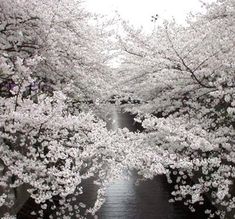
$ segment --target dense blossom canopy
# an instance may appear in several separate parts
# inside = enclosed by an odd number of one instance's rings
[[[146,36],[139,31],[135,32],[125,25],[126,34],[124,40],[120,39],[120,46],[123,50],[123,61],[120,82],[123,95],[130,95],[142,102],[138,105],[129,105],[129,110],[139,113],[139,120],[143,120],[143,125],[146,130],[146,134],[153,147],[159,147],[173,154],[176,160],[181,161],[168,166],[171,173],[167,174],[170,183],[172,179],[172,170],[175,175],[181,174],[175,181],[179,185],[173,193],[175,200],[183,200],[193,211],[193,204],[204,199],[202,195],[206,194],[219,209],[216,213],[223,217],[235,207],[232,187],[234,180],[234,97],[235,79],[234,75],[235,51],[234,43],[235,23],[235,2],[231,0],[222,0],[205,6],[208,11],[204,14],[196,15],[190,19],[186,26],[180,26],[173,22],[167,22],[162,26],[157,27],[151,36]],[[208,211],[210,216],[214,216],[213,212]],[[190,180],[186,179],[189,175]]]
[[[0,176],[0,208],[7,210],[13,215],[19,189],[26,185],[26,191],[42,209],[31,214],[43,219],[43,212],[50,208],[52,212],[51,218],[68,218],[74,215],[82,218],[81,213],[85,207],[87,213],[95,214],[104,201],[105,189],[108,183],[121,175],[123,170],[134,169],[144,178],[151,178],[160,174],[165,174],[169,182],[175,185],[171,201],[183,201],[193,212],[197,203],[201,204],[207,196],[218,209],[214,212],[209,208],[205,213],[212,218],[217,214],[224,218],[234,214],[235,202],[233,191],[235,172],[234,128],[235,100],[235,40],[235,0],[222,0],[203,6],[207,9],[205,14],[198,14],[190,18],[186,26],[181,26],[171,21],[158,26],[151,35],[146,35],[140,30],[134,30],[124,22],[118,24],[122,31],[120,36],[114,34],[113,21],[98,22],[99,18],[84,11],[79,0],[61,0],[55,3],[53,0],[21,1],[14,0],[10,2],[0,0]],[[98,112],[103,112],[108,106],[99,103],[109,102],[116,94],[127,99],[122,102],[125,109],[138,114],[136,121],[141,123],[144,129],[143,133],[132,133],[125,129],[107,130],[106,125]],[[83,191],[82,183],[89,179],[98,185],[97,199],[93,206],[87,206],[78,200]],[[111,68],[112,57],[121,60],[119,68]],[[83,102],[90,103],[90,107],[81,107]],[[136,100],[135,104],[128,104],[128,100]],[[4,218],[11,217],[6,213]]]
[[[124,145],[125,139],[123,135],[107,131],[105,123],[90,111],[81,111],[81,101],[95,102],[92,100],[106,94],[108,87],[108,77],[104,78],[108,71],[109,67],[103,64],[109,59],[107,54],[109,31],[99,29],[96,25],[100,25],[95,20],[91,21],[88,13],[83,12],[79,1],[65,1],[50,1],[10,1],[12,2],[0,1],[1,17],[0,31],[1,35],[0,78],[0,155],[1,174],[0,185],[0,205],[3,209],[7,207],[12,214],[17,210],[15,204],[22,185],[26,185],[27,193],[45,210],[49,207],[53,209],[54,205],[48,205],[48,201],[59,200],[62,209],[57,216],[71,210],[68,206],[68,196],[74,193],[78,196],[83,193],[82,182],[90,178],[101,186],[97,193],[97,202],[87,210],[91,213],[95,212],[103,201],[103,189],[108,180],[117,177],[122,169],[122,161],[119,156],[125,157]],[[80,205],[75,205],[74,215],[80,215],[80,209],[85,207],[81,202]],[[37,217],[43,217],[43,211],[39,211]],[[104,29],[110,24],[103,24]]]

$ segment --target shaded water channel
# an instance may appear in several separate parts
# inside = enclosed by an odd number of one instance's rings
[[[142,181],[137,185],[135,184],[137,177],[134,173],[130,180],[119,180],[114,183],[108,188],[105,203],[98,213],[99,218],[104,219],[177,219],[205,219],[209,217],[204,214],[204,212],[207,207],[211,207],[209,201],[206,201],[205,206],[199,206],[194,213],[190,212],[188,208],[181,203],[168,203],[173,186],[168,184],[164,175],[160,175],[151,180]],[[141,131],[141,126],[137,123],[135,123],[133,115],[120,111],[114,110],[111,116],[111,121],[108,125],[108,129],[127,128],[131,131]]]
[[[158,176],[151,180],[141,181],[137,186],[136,183],[137,176],[134,172],[130,180],[119,180],[110,185],[107,190],[106,201],[97,214],[99,219],[206,219],[209,217],[204,214],[206,208],[210,207],[210,203],[208,200],[205,206],[199,206],[194,213],[190,212],[186,206],[179,202],[177,203],[170,203],[168,202],[173,186],[168,184],[164,176]],[[109,116],[109,122],[107,126],[108,129],[127,128],[131,131],[141,130],[141,125],[134,123],[134,116],[120,111],[114,110]],[[89,180],[83,184],[85,196],[81,196],[81,200],[92,205],[96,198],[97,187]],[[17,216],[18,219],[31,219],[33,216],[27,216],[26,212],[32,210],[32,201],[28,200]],[[95,218],[89,215],[88,219],[93,219]],[[45,214],[44,219],[49,218]]]

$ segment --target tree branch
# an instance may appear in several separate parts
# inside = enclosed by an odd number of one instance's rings
[[[183,65],[186,69],[187,71],[191,73],[192,78],[200,85],[203,87],[208,88],[215,88],[215,86],[212,86],[202,83],[203,82],[199,80],[195,74],[195,70],[193,70],[188,66],[184,60],[180,55],[177,50],[176,50],[172,41],[166,28],[166,31],[167,37],[170,43],[172,48],[177,56],[179,58]],[[200,66],[201,66],[202,63],[196,68],[196,69]]]

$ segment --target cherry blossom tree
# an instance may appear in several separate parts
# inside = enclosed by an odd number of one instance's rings
[[[46,1],[12,1],[10,5],[4,1],[1,2],[2,20],[2,36],[1,47],[3,52],[7,52],[11,57],[20,52],[22,58],[29,57],[36,54],[43,58],[35,71],[35,76],[63,87],[63,84],[69,83],[77,89],[76,92],[91,99],[99,98],[108,92],[110,80],[108,76],[110,71],[106,64],[109,60],[109,55],[107,51],[111,49],[112,45],[109,40],[112,30],[112,22],[103,22],[104,19],[98,19],[82,9],[81,2],[77,0],[71,1],[59,1],[57,2],[45,0]]]
[[[80,210],[84,207],[84,203],[79,203],[79,195],[83,193],[82,182],[90,178],[98,184],[97,199],[93,206],[87,207],[87,213],[94,214],[103,202],[104,186],[111,180],[119,175],[124,161],[120,160],[127,151],[124,146],[126,141],[124,134],[107,131],[105,123],[90,111],[82,111],[76,101],[84,96],[92,100],[106,93],[109,79],[107,76],[109,67],[105,65],[109,58],[107,50],[109,31],[104,29],[110,24],[103,24],[104,28],[97,28],[97,25],[101,25],[95,18],[83,11],[79,1],[50,1],[0,1],[1,19],[0,31],[1,35],[0,78],[0,163],[1,167],[0,192],[0,207],[15,215],[14,208],[18,190],[23,185],[27,185],[27,192],[41,207],[40,212],[32,212],[32,218],[35,213],[37,218],[43,218],[43,212],[49,208],[57,210],[52,217],[73,214],[81,218]],[[70,194],[75,194],[73,202],[69,203]],[[53,204],[56,198],[57,205]]]
[[[211,4],[204,4],[207,12],[190,17],[186,26],[181,26],[171,21],[158,26],[152,34],[147,36],[139,30],[133,30],[123,21],[122,35],[114,37],[113,21],[99,22],[96,17],[84,11],[79,0],[61,0],[56,2],[51,0],[34,1],[28,0],[6,2],[0,0],[1,19],[0,30],[0,172],[0,207],[10,209],[14,204],[18,188],[23,185],[27,185],[27,192],[41,207],[40,212],[32,212],[32,217],[43,218],[43,212],[51,208],[51,218],[76,216],[82,218],[81,209],[86,208],[86,213],[94,215],[104,201],[105,188],[110,181],[116,178],[126,169],[136,169],[141,176],[148,179],[160,174],[166,174],[169,183],[175,183],[172,201],[182,200],[193,212],[195,204],[202,204],[207,195],[218,208],[216,212],[207,209],[208,218],[218,214],[222,218],[226,218],[235,207],[234,196],[232,186],[234,182],[234,89],[235,83],[234,72],[235,4],[233,0],[220,0]],[[81,106],[82,98],[94,103],[98,97],[105,99],[114,94],[138,100],[140,104],[126,105],[126,108],[139,115],[136,120],[142,123],[145,130],[141,133],[131,133],[125,130],[108,131],[104,122],[94,112],[95,107],[84,110]],[[83,192],[82,183],[88,178],[98,185],[97,198],[93,206],[87,206],[78,199]],[[118,51],[122,63],[118,69],[112,69],[109,64]]]
[[[207,12],[203,14],[198,14],[190,17],[186,26],[179,25],[174,22],[166,22],[158,27],[152,35],[146,36],[140,31],[136,31],[125,25],[126,34],[119,42],[123,52],[123,60],[121,72],[121,83],[116,85],[124,94],[133,96],[141,100],[141,104],[126,107],[133,112],[138,112],[142,120],[147,136],[147,144],[152,145],[159,156],[159,147],[172,157],[164,165],[168,170],[166,174],[170,183],[174,181],[178,185],[172,195],[175,196],[174,200],[182,200],[189,206],[191,210],[195,210],[193,206],[198,203],[202,203],[204,199],[203,195],[207,195],[218,208],[218,212],[206,211],[211,218],[217,213],[223,218],[235,207],[233,190],[234,176],[234,152],[233,148],[234,140],[234,119],[233,115],[234,101],[234,21],[234,12],[235,8],[234,1],[222,0],[214,3],[205,5]]]

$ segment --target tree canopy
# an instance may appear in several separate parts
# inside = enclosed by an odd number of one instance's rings
[[[217,208],[215,212],[209,209],[205,213],[211,218],[218,214],[222,219],[234,214],[235,200],[233,189],[235,173],[234,131],[235,97],[235,4],[234,0],[220,0],[204,5],[207,12],[191,16],[184,27],[170,20],[158,26],[149,36],[140,30],[133,29],[127,22],[114,19],[109,21],[85,11],[80,0],[61,0],[56,3],[52,0],[22,1],[13,0],[9,2],[0,0],[0,159],[0,206],[10,209],[14,206],[14,200],[11,196],[19,186],[26,184],[30,195],[43,209],[35,214],[43,219],[43,210],[56,208],[50,201],[56,198],[61,203],[60,211],[50,217],[60,217],[75,214],[78,218],[85,203],[74,204],[83,191],[81,184],[85,179],[92,179],[99,187],[95,204],[86,208],[88,213],[95,214],[104,201],[105,187],[125,169],[135,169],[142,178],[152,178],[160,174],[165,174],[169,182],[176,185],[170,201],[182,201],[194,212],[195,205],[202,203],[207,195]],[[122,107],[126,110],[137,114],[136,121],[141,123],[144,129],[143,133],[132,133],[125,129],[107,130],[105,121],[98,112],[106,110],[111,98],[116,96],[126,99]],[[112,67],[110,63],[117,58],[120,62],[118,67]],[[91,103],[88,107],[82,107],[81,102]],[[76,198],[71,201],[70,195],[76,193]],[[117,25],[121,30],[121,35],[116,32]]]

